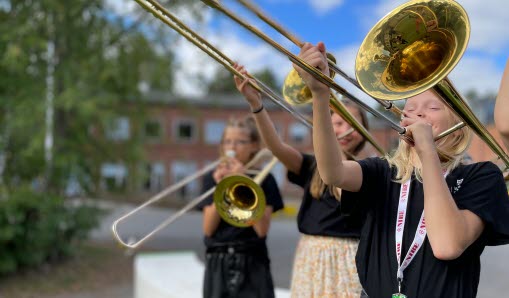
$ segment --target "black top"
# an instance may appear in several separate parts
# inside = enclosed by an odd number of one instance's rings
[[[254,229],[251,227],[242,228],[233,226],[221,219],[218,227],[212,236],[210,237],[205,236],[204,240],[207,247],[210,247],[215,245],[246,242],[265,242],[265,238],[259,238]],[[283,208],[284,206],[280,192],[276,182],[271,173],[264,180],[261,185],[266,198],[266,205],[272,206],[274,212],[275,212]],[[202,192],[205,192],[216,185],[211,172],[205,176],[202,185]],[[213,204],[213,196],[211,195],[197,206],[197,208],[202,209],[206,206]]]
[[[358,216],[349,216],[341,214],[341,203],[327,190],[322,194],[320,198],[313,198],[310,192],[310,188],[311,182],[316,165],[315,157],[311,155],[303,154],[303,159],[299,174],[288,171],[288,180],[304,189],[304,194],[297,219],[299,231],[303,234],[336,237],[347,237],[360,238],[361,221]]]
[[[481,218],[486,226],[482,235],[455,260],[443,261],[434,257],[428,238],[404,272],[404,279],[401,292],[411,298],[447,297],[466,298],[476,297],[480,274],[480,255],[486,245],[496,245],[509,243],[509,196],[500,170],[491,161],[467,165],[460,165],[445,178],[458,208],[469,210]],[[396,172],[395,168],[390,168],[388,162],[379,158],[370,158],[359,162],[362,169],[363,181],[360,191],[356,193],[343,191],[342,201],[344,208],[361,210],[365,216],[365,220],[361,235],[361,239],[356,259],[360,281],[370,298],[387,298],[397,291],[397,265],[395,247],[395,225],[400,188],[401,184],[392,181]],[[423,184],[412,178],[403,238],[402,258],[404,258],[414,237],[420,217],[424,207]]]

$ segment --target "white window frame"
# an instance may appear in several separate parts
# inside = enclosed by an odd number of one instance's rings
[[[117,189],[121,189],[125,190],[127,188],[128,180],[128,169],[124,164],[120,163],[114,163],[108,162],[102,164],[100,172],[101,180],[101,187],[103,190],[110,191],[106,184],[106,178],[113,178],[115,181],[115,186]],[[121,187],[125,187],[124,189]]]
[[[154,192],[158,192],[162,190],[165,186],[166,170],[165,165],[163,161],[153,161],[144,165],[149,167],[145,168],[145,172],[146,176],[144,181],[142,187],[144,191]],[[146,188],[145,182],[149,181],[149,186],[150,187]]]
[[[170,166],[170,170],[171,184],[177,183],[186,177],[198,171],[198,165],[196,161],[186,160],[174,160]],[[189,200],[195,197],[199,194],[200,190],[200,182],[196,179],[183,186],[186,188],[186,197],[181,197],[181,191],[178,191],[174,196],[182,199]]]
[[[105,135],[108,140],[117,141],[125,141],[130,139],[131,133],[130,121],[129,117],[124,116],[120,116],[112,120],[105,128]]]

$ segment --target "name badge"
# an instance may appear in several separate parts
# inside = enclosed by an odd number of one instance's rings
[[[407,298],[407,296],[403,294],[399,293],[395,293],[397,294],[392,294],[392,298]]]

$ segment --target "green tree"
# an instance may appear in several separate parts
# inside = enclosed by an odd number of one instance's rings
[[[54,126],[53,160],[47,185],[50,191],[62,193],[70,177],[78,179],[88,192],[97,191],[101,163],[120,161],[134,169],[142,156],[141,141],[136,129],[143,118],[143,94],[138,86],[145,85],[152,89],[172,90],[173,84],[173,60],[170,36],[161,37],[169,32],[161,26],[152,26],[153,17],[140,8],[128,16],[119,16],[105,7],[105,0],[10,0],[0,0],[0,104],[0,182],[11,188],[24,183],[31,183],[44,176],[47,166],[44,157],[44,149],[46,100],[49,74],[48,65],[53,62]],[[107,127],[119,117],[128,117],[131,121],[130,139],[115,142],[108,138]],[[48,44],[54,44],[54,57],[48,57]],[[173,5],[179,5],[185,1],[166,1]],[[5,158],[5,165],[2,169],[1,158]]]
[[[238,92],[234,83],[232,74],[227,70],[223,67],[219,67],[213,79],[207,85],[207,89],[208,93],[222,93],[227,94],[234,93]],[[252,75],[274,91],[278,94],[281,94],[282,87],[277,81],[276,77],[270,69],[266,68],[259,71],[252,73]]]

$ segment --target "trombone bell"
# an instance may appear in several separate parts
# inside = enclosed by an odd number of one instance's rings
[[[382,82],[389,90],[397,92],[405,92],[413,89],[434,79],[433,74],[443,68],[445,64],[450,58],[452,50],[455,48],[455,41],[453,37],[445,31],[438,30],[430,33],[429,36],[422,40],[416,41],[395,55],[388,65],[382,76]]]
[[[287,76],[284,81],[283,88],[283,97],[285,101],[292,105],[297,105],[309,103],[312,99],[312,94],[310,90],[293,67]],[[336,63],[336,59],[332,54],[326,53],[328,59]],[[332,70],[330,73],[331,79],[336,74]]]
[[[284,81],[283,88],[283,97],[285,101],[292,105],[297,105],[309,103],[312,99],[312,95],[310,89],[306,86],[304,82],[300,77],[297,71],[292,68],[290,72],[287,76]]]
[[[214,201],[217,211],[223,220],[236,227],[247,227],[252,225],[263,216],[265,208],[265,196],[263,190],[258,184],[248,177],[240,175],[234,175],[222,179],[216,187],[214,194]]]
[[[444,79],[457,64],[466,49],[470,33],[470,25],[466,12],[456,1],[448,0],[417,0],[408,2],[396,8],[374,26],[364,40],[359,50],[356,60],[356,77],[363,90],[373,97],[388,100],[397,100],[411,97],[421,93],[431,88]]]

